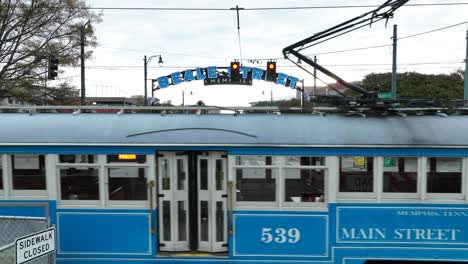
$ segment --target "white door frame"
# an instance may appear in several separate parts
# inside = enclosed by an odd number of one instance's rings
[[[157,157],[158,163],[158,195],[159,241],[160,245],[159,249],[162,251],[189,251],[189,221],[188,186],[188,155],[178,155],[174,152],[159,152]],[[169,217],[169,222],[164,217],[168,211]]]

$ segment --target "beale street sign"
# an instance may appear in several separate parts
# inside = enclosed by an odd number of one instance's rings
[[[173,85],[177,85],[186,82],[199,80],[203,80],[205,85],[224,85],[228,84],[235,85],[252,85],[252,80],[261,80],[265,81],[266,71],[262,69],[254,67],[242,66],[240,68],[240,76],[239,80],[233,81],[231,77],[231,71],[230,67],[221,67],[211,66],[211,67],[191,69],[188,69],[184,71],[178,71],[166,76],[162,76],[153,80],[153,83],[157,81],[158,85],[157,89],[163,89]],[[292,89],[296,89],[296,85],[299,80],[299,78],[282,73],[277,73],[275,80],[276,84],[287,87]],[[220,71],[224,69],[227,71]]]

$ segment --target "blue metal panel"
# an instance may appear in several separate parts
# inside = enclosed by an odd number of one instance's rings
[[[144,256],[148,256],[152,254],[152,247],[150,227],[149,214],[145,213],[133,213],[129,212],[125,213],[101,212],[58,212],[58,254],[81,254],[90,255],[94,254],[114,256],[123,255]]]
[[[248,256],[252,257],[263,258],[279,257],[284,258],[307,258],[328,257],[328,217],[325,215],[318,215],[291,213],[274,214],[272,215],[262,212],[258,214],[240,214],[236,213],[234,216],[234,236],[232,248],[234,257],[244,257]]]
[[[438,207],[418,206],[410,207],[403,205],[381,207],[357,206],[351,206],[337,207],[337,235],[336,239],[338,243],[356,243],[379,244],[404,244],[433,245],[437,244],[450,246],[457,245],[468,245],[468,227],[467,223],[468,215],[468,209],[466,206],[460,207],[450,207],[444,206]]]
[[[55,201],[39,200],[0,200],[0,215],[5,216],[15,216],[38,217],[50,217],[51,224],[55,224],[55,215],[56,203]]]
[[[468,157],[468,148],[383,148],[333,147],[327,148],[321,147],[317,148],[293,147],[283,147],[279,146],[275,148],[271,147],[254,148],[252,147],[192,147],[188,146],[184,147],[159,147],[153,146],[149,147],[133,146],[118,147],[108,146],[95,146],[91,147],[77,146],[0,146],[0,153],[11,154],[19,153],[24,154],[42,154],[46,153],[55,154],[120,154],[124,153],[145,154],[153,154],[158,151],[226,151],[231,155],[309,155],[332,156],[386,156],[417,157],[421,156],[444,157]]]

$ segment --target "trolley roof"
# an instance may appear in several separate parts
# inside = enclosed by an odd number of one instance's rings
[[[79,115],[50,113],[29,114],[25,113],[2,113],[0,117],[0,145],[121,145],[206,146],[210,145],[221,146],[354,146],[412,146],[416,147],[447,146],[468,147],[468,116],[459,115],[443,117],[439,116],[406,116],[367,117],[351,116],[298,114],[248,114],[242,115],[204,114],[200,115],[190,114],[165,115],[157,114],[77,114]]]

